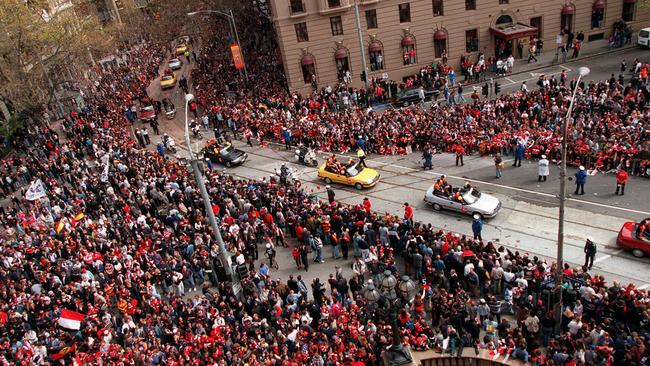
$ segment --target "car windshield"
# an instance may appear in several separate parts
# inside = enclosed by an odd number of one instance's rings
[[[351,167],[347,168],[347,174],[352,177],[353,176],[355,176],[359,174],[363,171],[364,168],[358,164],[356,164]]]
[[[479,191],[474,188],[469,189],[471,190],[464,192],[463,197],[464,201],[468,204],[472,204],[476,202],[480,197],[481,195],[480,191]]]
[[[171,64],[178,63],[181,62],[177,59],[171,59],[169,62]]]
[[[234,147],[232,145],[224,147],[220,150],[220,154],[225,156],[230,154],[234,151]]]
[[[169,75],[165,75],[167,76],[163,76],[162,80],[164,81],[168,81],[173,79],[173,77]]]
[[[143,107],[143,111],[152,111],[154,110],[153,106],[148,106],[144,108]]]

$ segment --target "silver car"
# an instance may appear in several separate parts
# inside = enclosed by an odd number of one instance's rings
[[[445,209],[459,212],[470,215],[478,214],[482,218],[490,218],[495,216],[501,208],[501,202],[495,197],[485,193],[480,192],[475,186],[468,189],[460,189],[460,193],[464,201],[460,202],[447,194],[439,192],[434,192],[434,186],[432,185],[425,194],[424,201],[438,211]],[[458,192],[459,188],[454,188],[454,193]]]
[[[175,70],[177,70],[181,68],[182,66],[182,61],[176,58],[177,59],[172,59],[170,60],[168,65],[170,69]]]

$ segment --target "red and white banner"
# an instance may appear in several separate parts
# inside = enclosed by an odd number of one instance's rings
[[[231,44],[230,48],[232,54],[234,65],[236,69],[240,69],[244,67],[244,62],[240,47],[238,44]]]
[[[67,309],[63,309],[59,318],[58,323],[61,327],[74,330],[79,330],[81,326],[81,321],[83,321],[86,315],[79,313]]]

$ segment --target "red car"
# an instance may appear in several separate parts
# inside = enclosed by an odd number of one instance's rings
[[[152,106],[147,106],[140,111],[140,118],[142,122],[149,122],[157,118],[156,111],[154,107]]]
[[[619,232],[617,239],[617,245],[623,249],[630,250],[635,257],[642,257],[645,255],[650,255],[650,233],[646,231],[640,234],[639,226],[647,226],[650,221],[650,217],[640,222],[626,222]]]

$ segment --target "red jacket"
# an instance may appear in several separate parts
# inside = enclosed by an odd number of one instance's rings
[[[627,182],[628,178],[628,174],[625,170],[621,170],[617,173],[616,178],[616,180],[618,184],[624,184]]]
[[[412,220],[414,216],[413,212],[413,208],[410,206],[406,206],[405,209],[404,215],[405,219],[407,219]]]

